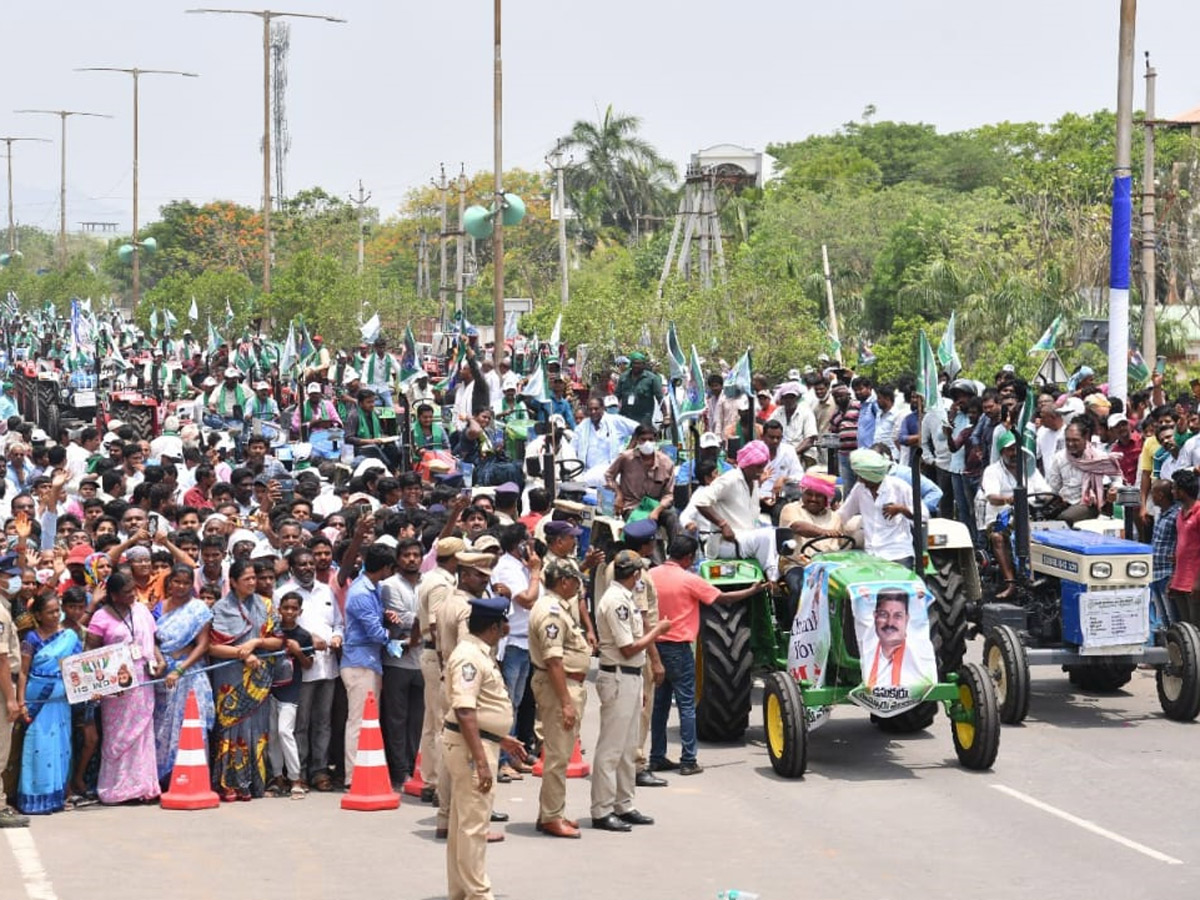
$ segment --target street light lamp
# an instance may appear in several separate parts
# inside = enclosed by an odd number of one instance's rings
[[[135,312],[140,299],[140,259],[138,234],[139,222],[138,218],[139,164],[138,142],[139,126],[139,80],[141,75],[171,75],[190,78],[199,77],[196,73],[173,70],[109,67],[82,67],[74,70],[84,72],[117,72],[131,75],[133,82],[133,175],[132,182],[133,208],[131,252],[132,274],[132,305]]]
[[[14,111],[19,114],[45,114],[59,116],[61,121],[60,156],[60,224],[59,247],[61,259],[61,263],[65,268],[67,257],[66,167],[66,138],[67,134],[66,121],[69,116],[86,116],[91,117],[114,118],[110,115],[71,110],[20,109]]]
[[[7,164],[8,216],[8,254],[10,259],[16,251],[16,243],[13,198],[12,155],[12,143],[22,141],[51,142],[47,139],[34,137],[20,137],[6,136],[0,138],[6,145]]]
[[[263,138],[262,143],[263,165],[263,187],[262,210],[264,237],[263,259],[263,291],[270,293],[271,265],[271,96],[271,52],[270,31],[271,21],[276,18],[300,18],[315,19],[331,23],[345,24],[347,20],[327,15],[266,10],[222,9],[214,8],[196,8],[185,11],[190,14],[216,14],[257,16],[263,20]]]

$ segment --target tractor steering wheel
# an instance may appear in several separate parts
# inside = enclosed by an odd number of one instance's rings
[[[1055,511],[1060,507],[1062,502],[1059,496],[1051,492],[1035,492],[1027,495],[1030,512],[1030,520],[1041,521],[1054,517]],[[1034,500],[1038,501],[1036,506]]]
[[[584,472],[585,466],[583,461],[576,459],[564,459],[558,461],[558,473],[560,482],[566,482],[573,481]]]
[[[835,541],[839,543],[836,551],[817,551],[820,552],[838,552],[855,548],[856,544],[854,538],[844,534],[832,537],[815,537],[807,540],[798,548],[797,555],[808,557],[815,554],[809,553],[811,547],[815,550],[817,544],[827,541]]]

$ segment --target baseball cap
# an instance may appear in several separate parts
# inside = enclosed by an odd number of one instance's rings
[[[550,561],[546,566],[545,573],[547,580],[557,580],[563,578],[573,578],[583,581],[583,575],[574,560],[564,557],[559,557]]]
[[[242,378],[242,373],[238,368],[232,366],[225,368],[224,375],[225,378]]]
[[[1124,422],[1126,423],[1129,421],[1127,417],[1120,413],[1114,413],[1109,416],[1107,420],[1107,424],[1110,429]]]
[[[624,578],[635,572],[647,567],[647,561],[637,553],[629,550],[621,550],[613,560],[614,572],[617,578]]]
[[[490,577],[492,573],[493,558],[490,554],[470,551],[462,551],[455,554],[459,566],[473,569]],[[505,600],[505,609],[507,609],[507,600]]]
[[[721,447],[721,440],[717,434],[710,432],[705,432],[700,439],[700,449],[715,448]]]
[[[544,531],[547,536],[559,537],[566,536],[578,536],[582,533],[581,529],[565,521],[552,521],[545,524]]]

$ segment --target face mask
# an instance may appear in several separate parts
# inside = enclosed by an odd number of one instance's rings
[[[634,590],[638,592],[642,591],[644,588],[644,583],[643,579],[639,578],[635,583]]]
[[[656,444],[652,441],[645,441],[638,445],[638,448],[641,454],[646,455],[650,455],[654,453],[656,449]]]
[[[7,593],[11,596],[16,595],[21,590],[22,584],[21,578],[19,575],[9,576],[7,584]]]

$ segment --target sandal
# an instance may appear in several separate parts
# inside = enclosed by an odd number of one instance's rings
[[[290,791],[290,798],[293,800],[305,800],[306,792],[298,783],[293,785]]]

